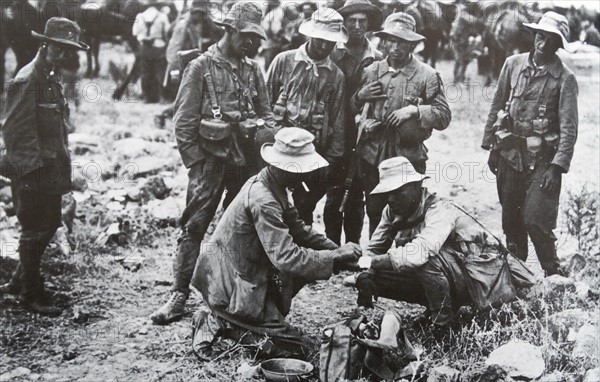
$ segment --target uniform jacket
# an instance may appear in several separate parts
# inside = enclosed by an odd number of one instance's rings
[[[199,290],[210,308],[249,324],[276,322],[282,323],[289,310],[291,298],[278,308],[269,285],[269,278],[275,272],[281,275],[283,280],[299,278],[306,282],[327,279],[331,276],[333,267],[330,250],[337,248],[335,244],[300,221],[296,210],[288,201],[286,190],[272,178],[268,167],[246,183],[221,218],[210,240],[202,245],[191,285]],[[291,284],[285,283],[283,295],[293,296]]]
[[[359,88],[373,81],[379,81],[383,86],[383,92],[388,97],[371,103],[371,113],[369,117],[383,122],[391,112],[412,104],[422,103],[418,106],[420,116],[416,122],[420,128],[425,129],[430,135],[433,129],[443,130],[450,124],[451,114],[445,95],[442,81],[437,71],[426,64],[419,61],[413,56],[405,67],[397,71],[389,66],[387,60],[377,61],[366,68],[363,74]],[[427,160],[427,148],[423,145],[405,147],[395,133],[394,129],[381,126],[360,145],[359,150],[360,156],[372,164],[377,165],[385,159],[396,156],[404,156],[412,162]],[[357,92],[352,97],[352,104],[355,114],[360,113],[364,104],[358,101]]]
[[[578,86],[574,73],[556,56],[553,63],[549,64],[543,69],[535,73],[531,58],[531,52],[510,56],[504,64],[498,81],[498,85],[486,123],[482,143],[482,147],[489,149],[494,142],[494,125],[499,110],[503,109],[512,96],[509,112],[514,122],[515,133],[520,136],[527,137],[533,135],[532,121],[538,119],[540,106],[546,105],[545,117],[549,120],[549,130],[559,134],[558,149],[544,160],[561,167],[564,172],[568,172],[577,136],[578,124],[578,108],[577,104]],[[519,170],[518,155],[508,150],[503,150],[502,155],[515,169]]]
[[[376,49],[374,45],[365,38],[367,46],[362,58],[356,60],[349,52],[345,43],[338,43],[334,49],[330,56],[332,60],[342,71],[345,77],[346,91],[346,114],[345,118],[346,130],[345,142],[346,146],[346,152],[348,152],[356,145],[357,131],[355,122],[353,109],[350,105],[350,100],[353,94],[358,90],[364,69],[376,61],[380,61],[384,58],[383,53]]]
[[[167,46],[166,55],[170,68],[177,69],[180,67],[179,59],[177,53],[183,51],[194,49],[198,49],[203,53],[206,49],[220,38],[220,33],[217,26],[205,15],[200,24],[196,25],[190,22],[189,12],[176,22],[171,37]]]
[[[152,6],[142,12],[137,14],[132,29],[132,33],[139,42],[151,41],[154,48],[164,48],[167,43],[167,36],[169,28],[169,20],[167,15],[159,10],[155,7]]]
[[[384,210],[382,218],[367,247],[367,251],[379,255],[387,253],[396,271],[418,268],[423,265],[433,256],[447,257],[456,254],[460,256],[479,255],[483,253],[497,253],[496,244],[476,221],[461,211],[457,207],[429,192],[424,187],[421,205],[411,217],[395,216],[387,205]]]
[[[69,192],[71,187],[71,164],[68,146],[68,127],[69,109],[62,93],[59,75],[46,75],[41,58],[37,55],[33,61],[21,69],[9,85],[6,96],[6,120],[1,129],[6,151],[1,153],[0,174],[18,182],[21,188],[56,194],[63,194]]]
[[[241,138],[235,128],[229,138],[216,142],[206,140],[199,135],[198,130],[201,118],[212,118],[211,104],[206,85],[204,74],[210,71],[219,105],[224,118],[233,119],[256,117],[264,119],[267,126],[271,126],[272,120],[272,115],[263,75],[257,63],[251,59],[245,58],[241,61],[240,69],[235,69],[222,55],[216,43],[203,54],[189,63],[185,69],[175,102],[174,109],[175,132],[179,151],[184,164],[188,168],[198,161],[204,158],[207,152],[233,164],[240,165],[247,165],[247,154],[242,148]]]
[[[318,138],[315,142],[318,152],[331,162],[342,157],[344,150],[344,74],[332,61],[329,57],[319,62],[313,61],[307,54],[307,42],[297,49],[281,53],[275,57],[268,71],[267,82],[274,112],[274,117],[280,127],[299,127],[307,129]],[[284,104],[284,110],[278,112],[277,104],[282,102],[282,97],[288,97]],[[317,122],[317,118],[322,119],[322,123]],[[323,130],[318,130],[321,125]]]

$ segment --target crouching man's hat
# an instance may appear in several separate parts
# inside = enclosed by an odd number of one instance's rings
[[[87,44],[80,42],[81,29],[77,23],[63,17],[51,17],[46,23],[44,33],[40,34],[34,31],[30,32],[33,38],[46,42],[56,43],[61,45],[83,50],[87,50],[90,48]]]
[[[329,165],[323,157],[317,153],[313,143],[315,136],[309,132],[303,129],[295,127],[288,128],[283,128],[276,133],[274,143],[265,143],[261,149],[261,156],[267,163],[285,171],[292,173],[307,173]]]
[[[412,164],[407,158],[401,156],[399,157],[390,158],[381,162],[378,167],[380,180],[378,185],[373,190],[370,194],[378,194],[385,193],[396,190],[409,183],[421,181],[427,177],[417,172]]]

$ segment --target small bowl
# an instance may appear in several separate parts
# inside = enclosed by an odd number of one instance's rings
[[[300,382],[306,380],[314,370],[313,365],[307,362],[301,360],[288,358],[276,358],[274,359],[268,360],[261,363],[261,369],[267,381],[278,382]]]

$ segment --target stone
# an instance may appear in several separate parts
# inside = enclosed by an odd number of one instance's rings
[[[7,205],[12,203],[12,194],[10,185],[0,188],[0,202],[2,202]]]
[[[23,377],[31,373],[31,370],[27,368],[23,367],[18,367],[9,372],[3,373],[0,377],[0,382],[11,381],[17,378]]]
[[[546,374],[539,378],[536,382],[561,382],[565,381],[565,377],[563,373],[559,371],[555,371],[555,372],[548,374]]]
[[[591,319],[590,313],[579,308],[572,309],[567,309],[563,311],[555,313],[549,316],[547,320],[549,333],[552,333],[554,339],[560,342],[563,342],[571,329],[577,330]]]
[[[582,281],[577,281],[579,282],[575,282],[575,288],[576,288],[575,292],[577,296],[580,300],[586,301],[589,297],[589,294],[590,288],[588,284]]]
[[[153,176],[149,177],[140,189],[140,198],[144,204],[145,203],[154,198],[159,199],[165,199],[169,195],[170,189],[166,185],[162,177],[160,176]]]
[[[136,179],[141,177],[145,177],[156,174],[163,170],[166,165],[165,160],[163,159],[152,156],[142,156],[134,159],[121,169],[121,177],[129,179]]]
[[[146,207],[149,211],[152,217],[159,221],[170,223],[174,223],[180,218],[183,208],[180,202],[176,199],[172,197],[169,197],[163,200],[151,200]]]
[[[600,366],[599,358],[600,346],[599,331],[597,327],[590,324],[586,324],[580,328],[576,335],[575,342],[572,353],[572,357],[578,360],[586,369]]]
[[[596,382],[600,381],[600,367],[595,367],[597,368],[591,369],[586,371],[585,376],[583,382]]]
[[[506,344],[499,347],[491,353],[485,363],[487,365],[498,365],[507,372],[510,377],[515,378],[525,378],[532,379],[540,377],[543,373],[545,369],[545,363],[540,348],[526,342],[513,340]]]
[[[430,369],[428,375],[427,382],[456,382],[460,380],[460,371],[457,370],[448,366],[438,366]]]

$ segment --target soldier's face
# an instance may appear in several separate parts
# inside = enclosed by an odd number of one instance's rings
[[[334,48],[336,43],[334,42],[317,38],[310,38],[308,46],[308,54],[312,59],[316,61],[320,61],[328,57]]]
[[[197,25],[201,23],[204,14],[201,12],[196,11],[190,13],[190,22],[195,25]]]
[[[414,43],[407,41],[391,35],[386,35],[384,42],[384,49],[387,53],[389,57],[393,59],[402,61],[408,58],[414,47]]]
[[[344,23],[349,33],[350,39],[362,39],[366,33],[368,28],[368,18],[366,13],[355,13],[350,15],[345,19]]]
[[[421,200],[422,192],[422,182],[413,182],[406,184],[398,189],[393,191],[388,194],[388,204],[393,214],[405,217],[405,218],[411,216],[418,208]]]
[[[253,53],[257,48],[255,50],[254,46],[256,38],[255,34],[252,33],[242,32],[241,33],[231,27],[228,31],[229,37],[229,44],[233,52],[237,58],[241,59]]]
[[[58,44],[50,43],[47,45],[46,62],[49,67],[60,69],[65,67],[68,63],[74,52],[75,48],[71,48],[64,45]]]
[[[559,37],[552,33],[540,31],[536,33],[534,43],[535,51],[535,55],[539,58],[550,58],[554,55],[561,45],[561,41]]]

